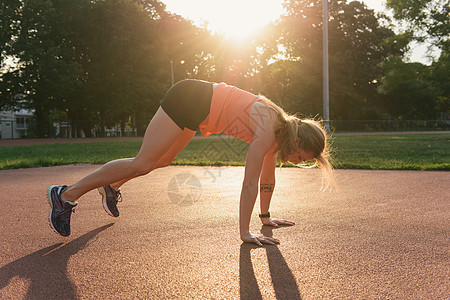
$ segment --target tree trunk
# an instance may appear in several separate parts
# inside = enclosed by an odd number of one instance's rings
[[[48,116],[49,116],[48,112],[44,107],[40,106],[35,108],[36,129],[36,135],[40,138],[44,138],[49,137],[49,121]]]

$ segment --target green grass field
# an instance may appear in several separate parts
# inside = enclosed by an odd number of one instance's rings
[[[335,168],[348,169],[379,169],[412,170],[450,170],[450,134],[407,134],[403,135],[376,135],[354,136],[338,136],[333,141],[334,153],[333,158],[333,165]]]
[[[412,170],[450,170],[450,134],[407,134],[403,135],[381,135],[337,136],[332,139],[333,150],[332,154],[334,167],[338,169],[379,169]],[[69,164],[100,164],[114,159],[135,156],[139,149],[141,141],[116,141],[112,140],[86,143],[63,143],[26,146],[0,147],[0,169],[11,169],[62,165]],[[239,140],[226,137],[214,139],[194,139],[178,156],[172,164],[185,165],[244,165],[248,144]]]

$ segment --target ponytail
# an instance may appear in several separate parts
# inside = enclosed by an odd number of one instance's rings
[[[337,185],[334,179],[332,168],[329,162],[329,144],[326,132],[319,122],[312,119],[301,119],[294,115],[289,115],[281,108],[265,97],[260,97],[263,103],[277,112],[280,121],[275,131],[277,135],[278,146],[275,152],[279,152],[281,163],[286,163],[289,155],[292,154],[297,153],[301,150],[312,152],[316,161],[321,167],[324,175],[327,179],[328,185],[324,188],[327,188],[330,184],[337,188]]]

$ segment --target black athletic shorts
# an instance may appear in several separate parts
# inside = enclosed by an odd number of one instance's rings
[[[182,129],[186,127],[194,131],[196,131],[201,123],[206,119],[209,114],[213,91],[213,83],[199,80],[187,79],[177,83],[170,88],[163,99],[160,103],[162,108],[178,126]]]

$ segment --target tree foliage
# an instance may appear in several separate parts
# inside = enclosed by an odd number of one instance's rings
[[[27,100],[21,103],[26,107],[34,109],[36,117],[40,121],[37,125],[39,136],[46,136],[49,132],[49,123],[43,121],[48,119],[49,110],[53,108],[60,109],[65,96],[74,90],[77,78],[80,74],[81,69],[79,63],[73,60],[73,49],[72,40],[73,28],[62,20],[70,13],[70,9],[65,1],[54,1],[37,0],[28,2],[14,1],[2,5],[3,9],[13,12],[10,16],[10,21],[15,26],[10,26],[12,30],[3,35],[11,34],[6,42],[2,53],[4,57],[9,55],[19,59],[20,64],[13,70],[2,76],[2,98],[5,102],[20,93]]]
[[[416,119],[439,119],[440,113],[449,111],[450,107],[450,90],[449,59],[448,55],[442,55],[438,61],[429,66],[418,63],[405,63],[399,57],[395,57],[388,61],[383,66],[385,73],[379,87],[380,93],[384,95],[385,106],[392,117],[405,120]]]
[[[298,112],[311,116],[321,115],[322,108],[322,0],[285,0],[285,15],[250,39],[238,41],[208,31],[177,15],[167,12],[164,3],[158,0],[2,0],[0,4],[0,109],[29,108],[35,111],[37,136],[51,135],[52,120],[70,121],[78,133],[103,135],[105,127],[130,125],[143,135],[145,127],[171,83],[171,76],[176,82],[187,77],[228,83],[269,97],[292,113]],[[404,20],[409,26],[406,32],[395,35],[386,16],[378,15],[359,1],[336,0],[329,2],[329,27],[330,97],[331,119],[378,119],[387,113],[396,118],[437,118],[439,113],[449,110],[449,58],[447,49],[448,35],[448,8],[442,0],[430,1],[388,0],[388,5],[394,9],[396,18]],[[429,66],[405,63],[401,60],[413,36],[419,38],[429,36],[443,49],[440,59]]]
[[[363,4],[355,1],[349,3],[344,0],[330,2],[329,13],[329,60],[330,78],[331,118],[336,119],[370,118],[378,116],[376,85],[382,75],[379,64],[391,55],[401,55],[404,50],[403,45],[385,42],[388,38],[394,38],[394,33],[389,29],[381,25],[374,13]],[[284,83],[283,89],[285,98],[280,100],[292,111],[299,111],[313,116],[322,112],[322,2],[317,0],[286,1],[286,14],[277,26],[279,30],[279,43],[284,46],[286,60],[290,61],[291,75]],[[273,86],[266,90],[274,90]],[[266,84],[272,84],[269,79]]]
[[[401,119],[424,119],[436,117],[432,115],[435,111],[437,92],[435,88],[430,83],[427,72],[427,67],[419,63],[405,63],[399,58],[394,58],[385,64],[386,73],[379,88],[381,92],[387,95],[385,104],[392,116]]]
[[[128,122],[130,115],[135,115],[137,120],[148,119],[152,112],[156,111],[157,105],[149,99],[161,98],[166,88],[163,67],[166,61],[164,56],[165,48],[158,27],[158,21],[148,17],[148,13],[134,2],[118,0],[119,1],[98,1],[86,10],[78,25],[82,35],[77,46],[79,60],[82,64],[84,71],[81,88],[70,102],[72,117],[76,120],[92,120],[91,112],[96,112],[100,122],[100,130],[106,125],[109,127],[119,122],[123,125]],[[80,106],[80,97],[82,100],[83,106]],[[137,127],[142,130],[143,124]]]
[[[398,20],[405,21],[405,25],[410,32],[414,33],[415,37],[420,41],[430,40],[433,44],[441,48],[444,52],[449,52],[449,46],[450,26],[449,22],[450,8],[450,4],[448,0],[387,0],[386,5],[394,11],[394,17]]]
[[[160,83],[165,79],[162,73],[166,49],[158,28],[160,21],[152,19],[143,7],[134,2],[125,0],[99,1],[30,0],[25,2],[15,1],[15,8],[2,4],[3,8],[15,12],[12,16],[17,27],[14,33],[5,33],[10,39],[3,53],[4,56],[16,56],[20,61],[19,69],[2,75],[2,99],[11,99],[14,93],[28,96],[27,107],[35,110],[36,120],[48,120],[48,111],[61,109],[66,111],[68,119],[81,121],[80,128],[84,127],[84,132],[89,135],[92,122],[98,120],[101,128],[114,122],[125,123],[133,113],[138,118],[149,119],[157,105],[148,99],[161,98],[168,85]],[[38,136],[48,135],[47,123],[38,123]]]

